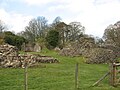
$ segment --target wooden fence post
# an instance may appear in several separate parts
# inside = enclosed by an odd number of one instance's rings
[[[117,74],[117,69],[116,71],[117,67],[115,63],[113,63],[113,76],[114,86],[116,86],[117,82],[116,84],[117,77],[116,72]]]
[[[110,72],[110,79],[109,77],[110,81],[110,85],[113,85],[113,63],[111,63],[109,64]]]
[[[78,63],[76,63],[75,74],[75,90],[79,89],[78,88]]]
[[[116,64],[112,63],[110,65],[110,84],[113,86],[117,85],[116,84]]]
[[[24,90],[28,90],[28,82],[27,79],[28,81],[28,77],[27,74],[28,76],[27,69],[27,63],[25,61],[24,72],[24,87],[25,85]]]

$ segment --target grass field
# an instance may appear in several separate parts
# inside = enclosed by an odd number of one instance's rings
[[[98,86],[92,87],[90,86],[95,82],[101,77],[108,71],[108,65],[104,64],[98,64],[100,65],[92,64],[85,64],[84,62],[84,58],[80,57],[65,57],[59,56],[56,52],[47,50],[46,50],[42,52],[42,54],[52,56],[56,58],[61,62],[57,64],[40,64],[44,66],[42,67],[28,68],[28,90],[74,90],[75,85],[74,75],[75,77],[75,65],[77,61],[79,64],[79,89],[77,90],[120,90],[120,87],[113,87],[109,85],[109,81],[108,77],[101,82]],[[6,69],[0,68],[0,90],[24,90],[24,69],[19,69],[21,68],[16,69],[8,68]],[[35,54],[34,52],[33,54]],[[44,67],[45,66],[47,67]]]

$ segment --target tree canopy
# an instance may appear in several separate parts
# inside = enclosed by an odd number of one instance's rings
[[[81,40],[80,38],[84,36],[85,36],[85,27],[80,23],[82,22],[71,22],[68,24],[63,21],[62,20],[59,16],[55,18],[51,24],[48,24],[48,20],[43,16],[39,16],[36,18],[34,18],[30,20],[27,26],[26,26],[24,31],[22,31],[16,35],[14,33],[7,31],[7,32],[5,31],[7,28],[5,24],[0,19],[0,43],[3,42],[3,36],[5,40],[5,43],[8,43],[16,46],[20,48],[20,45],[24,42],[29,41],[31,43],[38,43],[42,46],[48,45],[53,47],[57,47],[57,46],[62,48],[63,47],[66,45],[68,45],[68,43],[77,41]],[[108,44],[113,44],[120,47],[120,21],[114,24],[115,25],[110,25],[106,28],[104,33],[103,38],[95,37],[93,37],[95,41],[96,44],[102,45],[104,42]],[[4,33],[4,34],[2,33],[3,31]],[[53,41],[54,39],[55,41],[55,42]],[[50,40],[51,39],[53,40]]]
[[[27,42],[27,41],[24,37],[18,36],[13,33],[9,31],[5,31],[4,34],[5,35],[4,38],[4,42],[9,44],[12,45],[16,46],[20,51],[21,49],[21,47],[23,43]]]
[[[106,43],[109,44],[116,45],[114,46],[119,46],[120,48],[120,21],[118,22],[113,25],[109,25],[105,30],[103,38],[104,38]]]
[[[55,48],[59,43],[59,32],[55,30],[50,30],[47,35],[46,38],[46,43],[48,48],[51,49]]]
[[[47,28],[47,19],[45,17],[41,16],[42,17],[38,16],[40,17],[34,18],[29,22],[28,26],[25,27],[25,31],[23,31],[19,34],[28,40],[32,42],[35,42],[37,38],[44,37],[45,37],[45,31]]]

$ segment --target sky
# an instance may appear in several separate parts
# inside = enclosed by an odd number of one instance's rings
[[[68,24],[71,22],[78,21],[76,22],[81,22],[81,23],[85,28],[85,33],[91,35],[102,37],[105,29],[111,24],[113,24],[120,20],[120,0],[0,0],[0,20],[4,21],[5,24],[7,24],[9,30],[14,31],[17,33],[21,31],[24,31],[24,27],[28,25],[29,21],[33,18],[37,18],[39,16],[45,16],[48,21],[48,23],[52,23],[53,20],[58,16],[60,16],[64,22]]]

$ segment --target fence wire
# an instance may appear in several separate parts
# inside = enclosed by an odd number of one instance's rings
[[[27,82],[28,86],[27,84],[28,88],[28,90],[30,89],[39,90],[48,90],[44,88],[49,88],[53,86],[57,86],[58,89],[60,85],[61,86],[64,88],[65,87],[67,87],[70,89],[68,90],[72,90],[73,88],[71,89],[71,87],[68,87],[68,85],[69,84],[72,86],[74,86],[74,72],[75,71],[71,72],[68,70],[67,69],[68,73],[65,73],[67,72],[63,70],[58,68],[59,69],[51,69],[54,71],[46,71],[46,69],[42,70],[40,67],[40,72],[38,67],[36,71],[36,68],[28,68],[27,72],[28,76],[27,78],[28,84]],[[24,69],[10,69],[12,68],[8,69],[1,69],[0,67],[0,90],[24,90],[25,86],[25,74]],[[62,76],[63,74],[64,76],[64,77]],[[36,89],[33,88],[38,88]],[[48,74],[49,72],[49,76]],[[69,77],[68,75],[69,73]]]

